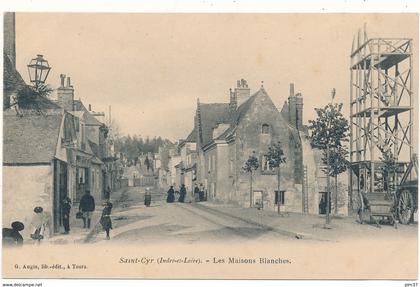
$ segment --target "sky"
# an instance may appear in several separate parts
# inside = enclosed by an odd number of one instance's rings
[[[202,103],[229,102],[229,88],[234,88],[238,79],[247,79],[251,92],[256,92],[262,84],[279,110],[289,95],[289,83],[294,83],[296,92],[302,92],[304,100],[304,123],[315,117],[314,108],[323,106],[329,102],[332,88],[336,89],[335,101],[344,103],[344,112],[348,116],[350,79],[349,72],[350,55],[353,37],[366,22],[368,37],[406,37],[414,39],[414,55],[418,56],[418,20],[415,14],[155,14],[100,13],[16,13],[16,38],[17,68],[28,83],[27,64],[37,54],[43,54],[53,68],[46,82],[56,89],[60,84],[60,73],[71,77],[76,99],[81,98],[86,105],[91,104],[94,111],[107,112],[112,106],[112,118],[117,121],[121,134],[149,136],[160,136],[173,140],[185,138],[193,128],[193,120],[198,97]],[[418,72],[418,60],[416,56],[414,69]],[[418,83],[417,72],[414,83]]]

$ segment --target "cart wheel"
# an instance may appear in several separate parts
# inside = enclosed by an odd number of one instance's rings
[[[398,214],[399,222],[403,224],[409,224],[411,218],[414,212],[414,202],[412,194],[407,190],[403,190],[400,194],[398,200],[397,212]]]

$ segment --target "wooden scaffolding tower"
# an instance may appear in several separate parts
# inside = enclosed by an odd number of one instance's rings
[[[381,171],[383,151],[387,150],[391,151],[397,161],[398,169],[393,182],[398,185],[409,163],[413,153],[412,137],[413,131],[413,95],[412,84],[413,80],[412,61],[412,40],[404,38],[368,38],[365,30],[359,30],[357,38],[353,40],[350,69],[350,170],[349,182],[350,208],[354,208],[352,200],[361,192],[383,192],[389,187],[384,187],[384,182]]]

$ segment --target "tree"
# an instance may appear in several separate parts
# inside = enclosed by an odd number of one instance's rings
[[[22,85],[18,85],[16,92],[12,95],[8,101],[5,101],[4,109],[13,108],[19,116],[23,116],[22,110],[30,110],[34,111],[39,114],[42,114],[42,112],[45,108],[45,101],[42,99],[48,99],[53,91],[53,90],[49,85],[43,84],[39,84],[38,86]]]
[[[268,159],[270,167],[278,169],[277,170],[277,198],[277,202],[278,214],[280,214],[280,170],[281,164],[285,163],[286,162],[286,158],[282,149],[281,144],[282,143],[278,142],[277,143],[270,146],[268,152]]]
[[[255,155],[255,151],[253,151],[253,154],[249,156],[248,160],[246,161],[244,167],[243,165],[243,169],[245,172],[250,174],[250,207],[252,207],[253,203],[253,192],[252,188],[253,172],[259,168],[259,163],[257,158]]]
[[[324,165],[330,167],[329,176],[334,177],[334,213],[338,215],[338,199],[339,195],[338,188],[338,181],[337,179],[338,175],[346,171],[349,163],[346,158],[348,154],[347,148],[343,146],[339,146],[330,150],[329,157],[329,164],[327,161],[327,156],[325,151],[322,159]],[[324,172],[328,172],[325,169]]]
[[[396,190],[395,191],[396,182],[395,184],[396,173],[398,170],[398,164],[397,159],[394,155],[390,148],[389,144],[384,144],[382,145],[378,145],[378,147],[382,153],[382,157],[379,159],[382,161],[383,165],[381,166],[381,170],[384,182],[384,184],[383,188],[387,193],[391,194],[395,192]]]
[[[331,170],[336,170],[335,165],[339,162],[330,159],[330,155],[334,149],[338,150],[343,147],[344,142],[348,141],[348,135],[349,127],[347,119],[342,115],[342,108],[343,104],[329,103],[323,108],[316,108],[317,119],[309,121],[309,128],[311,132],[310,139],[313,147],[321,149],[323,152],[323,162],[326,163],[326,170],[324,171],[327,176],[327,198],[326,223],[330,224],[330,182]],[[335,94],[335,90],[333,90],[333,98]]]

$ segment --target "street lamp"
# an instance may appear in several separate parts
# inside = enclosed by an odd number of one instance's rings
[[[37,87],[41,84],[44,84],[51,68],[48,63],[49,62],[42,57],[44,56],[38,54],[37,57],[32,59],[28,65],[27,65],[30,78],[30,82],[35,84],[35,87]]]

